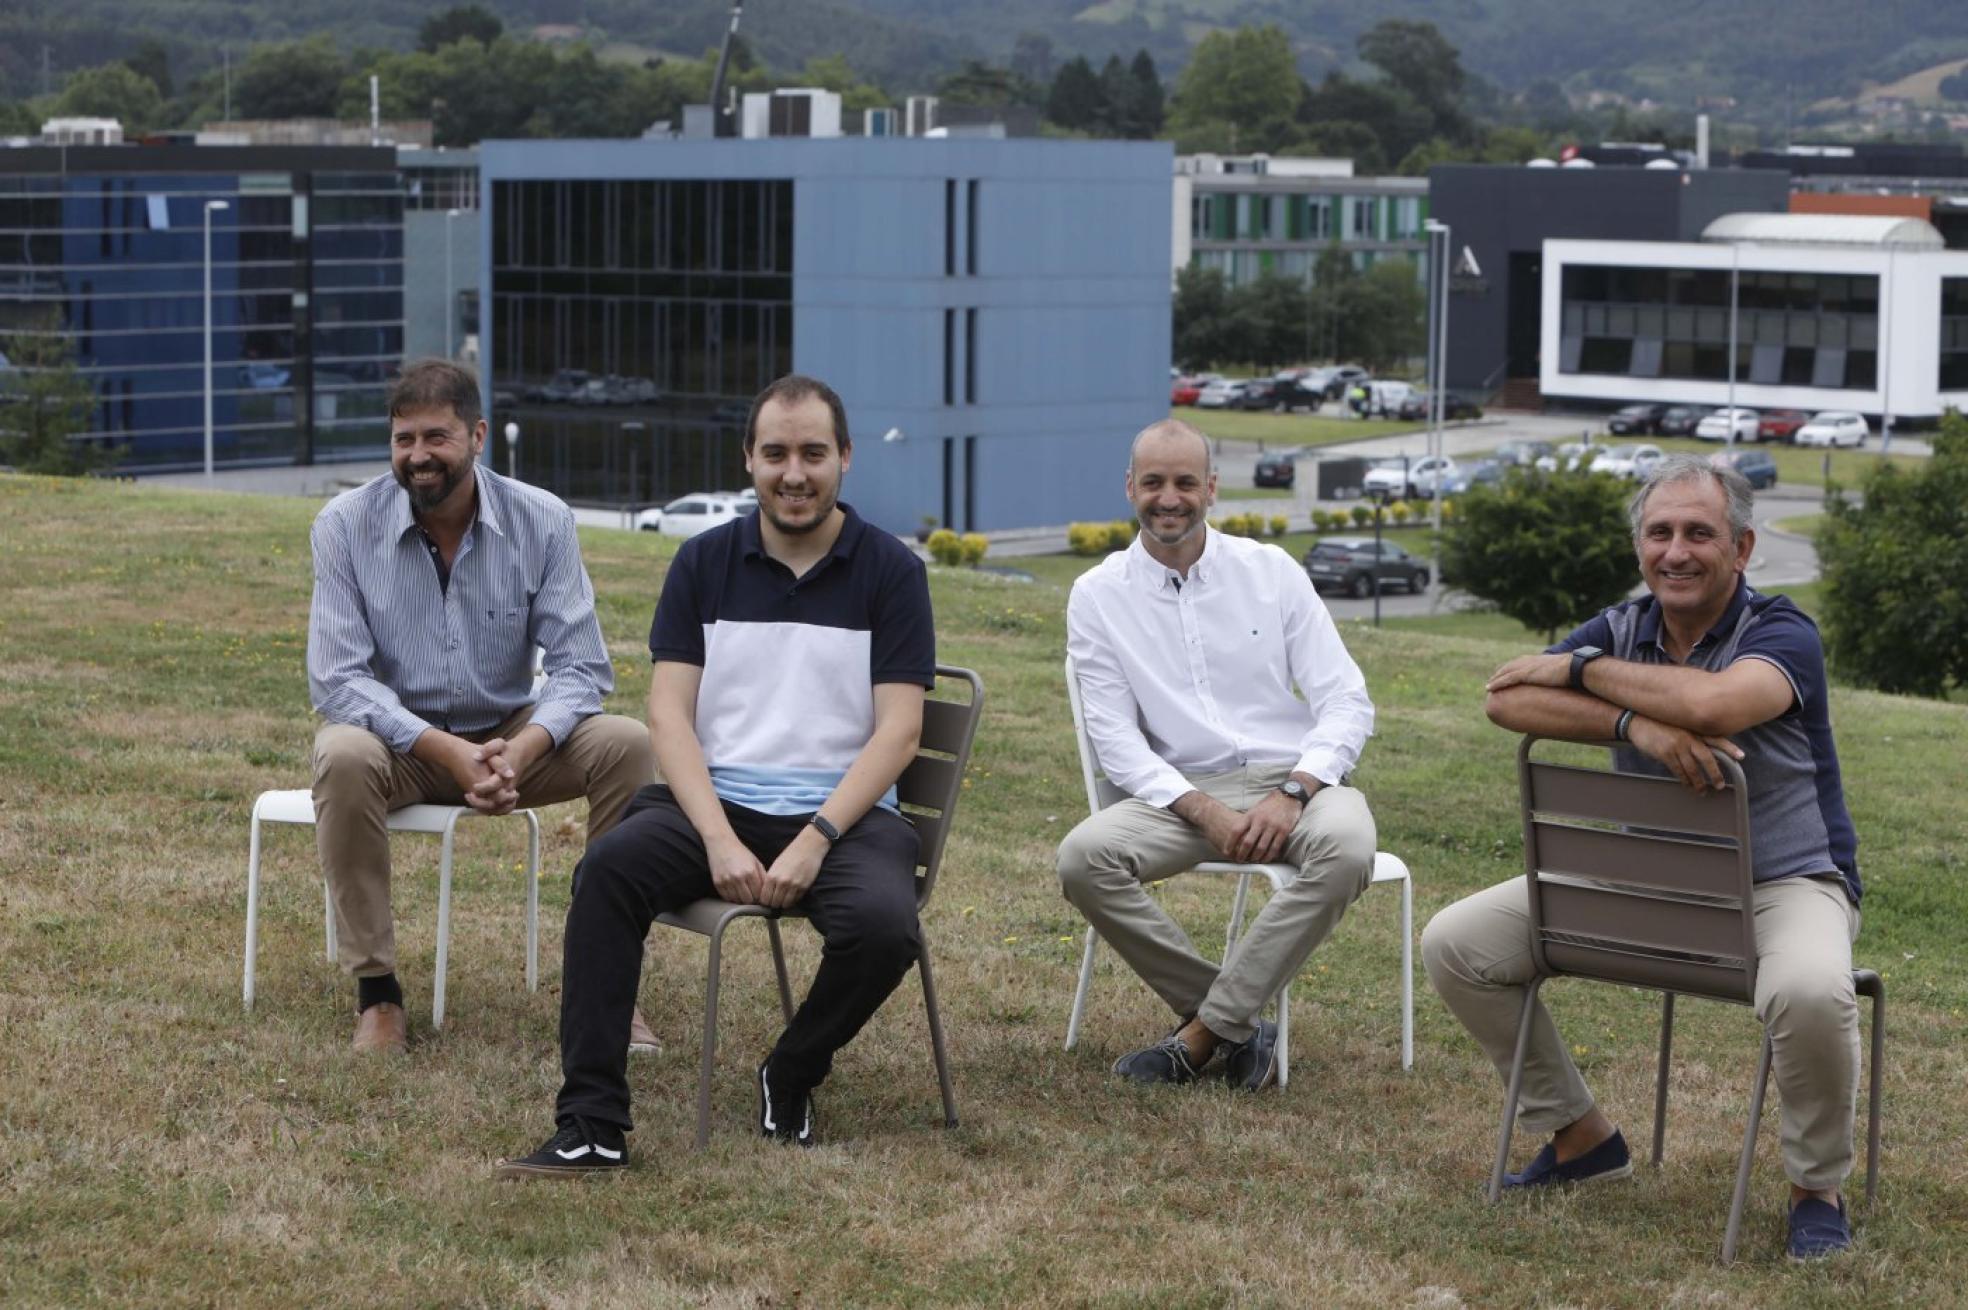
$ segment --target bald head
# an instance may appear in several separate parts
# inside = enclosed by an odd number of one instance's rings
[[[1213,472],[1213,452],[1208,438],[1190,424],[1178,419],[1170,418],[1150,424],[1137,435],[1131,447],[1128,473],[1133,474],[1151,447],[1157,455],[1173,455],[1179,458],[1189,455],[1192,450],[1199,450],[1203,461],[1202,473],[1206,480]]]

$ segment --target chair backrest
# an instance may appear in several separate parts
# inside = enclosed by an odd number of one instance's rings
[[[1743,1003],[1753,1000],[1756,965],[1751,848],[1745,780],[1735,761],[1717,753],[1727,786],[1720,792],[1695,792],[1674,779],[1533,761],[1533,748],[1543,737],[1525,736],[1517,754],[1534,960],[1541,974],[1575,976]]]
[[[1083,704],[1074,660],[1070,654],[1065,657],[1064,672],[1085,791],[1090,813],[1096,813],[1116,803],[1127,795],[1101,772],[1085,725]]]
[[[960,683],[968,686],[967,702],[926,698],[918,754],[897,780],[897,798],[918,833],[920,874],[917,889],[919,906],[926,905],[933,891],[984,703],[984,690],[979,676],[966,668],[937,665],[938,692]]]

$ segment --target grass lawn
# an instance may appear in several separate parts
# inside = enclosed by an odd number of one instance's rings
[[[1823,525],[1825,516],[1821,513],[1812,513],[1773,521],[1772,527],[1796,535],[1815,539]]]
[[[1366,420],[1295,414],[1218,410],[1184,407],[1174,410],[1171,415],[1194,426],[1207,435],[1219,440],[1262,443],[1267,447],[1324,446],[1419,430],[1422,425],[1413,422],[1377,419]]]
[[[926,934],[934,949],[964,1124],[945,1132],[913,978],[844,1053],[819,1099],[821,1149],[777,1150],[748,1136],[752,1066],[777,1030],[763,933],[733,931],[712,1148],[690,1153],[703,943],[670,933],[651,950],[641,995],[665,1053],[630,1066],[638,1121],[628,1175],[576,1185],[494,1183],[489,1164],[544,1138],[556,1083],[560,930],[582,807],[551,811],[543,860],[542,990],[523,990],[517,825],[468,822],[460,835],[446,1028],[429,1030],[437,851],[427,838],[395,838],[397,919],[414,1046],[401,1062],[350,1058],[351,985],[322,959],[318,867],[309,835],[276,828],[266,843],[257,1010],[238,1003],[248,808],[260,789],[304,785],[312,726],[304,675],[310,502],[0,477],[0,1006],[9,1058],[0,1065],[0,1301],[16,1305],[453,1305],[1668,1306],[1958,1304],[1968,1279],[1968,954],[1968,846],[1956,810],[1968,707],[1838,689],[1832,702],[1871,892],[1857,957],[1885,973],[1892,997],[1883,1193],[1849,1259],[1801,1270],[1782,1261],[1774,1109],[1766,1119],[1739,1266],[1715,1266],[1756,1048],[1754,1021],[1734,1006],[1681,1007],[1668,1164],[1629,1183],[1487,1206],[1480,1200],[1501,1092],[1494,1074],[1418,977],[1416,1068],[1398,1064],[1397,896],[1370,890],[1307,967],[1295,1007],[1291,1087],[1252,1099],[1212,1087],[1144,1091],[1115,1085],[1108,1063],[1166,1029],[1170,1016],[1105,952],[1079,1051],[1060,1050],[1081,938],[1051,870],[1056,843],[1083,809],[1061,678],[1065,573],[1024,584],[969,571],[933,570],[942,659],[980,670],[990,702]],[[1443,904],[1521,869],[1511,740],[1482,720],[1480,679],[1526,642],[1477,626],[1451,632],[1400,624],[1345,629],[1380,710],[1359,774],[1388,848],[1414,869],[1417,929]],[[1649,1116],[1657,1005],[1650,995],[1561,982],[1550,997],[1589,1080],[1638,1142]],[[643,636],[672,544],[652,535],[597,531],[582,538],[619,684],[609,708],[638,715],[647,675]],[[1220,883],[1176,879],[1166,902],[1205,942],[1222,931],[1229,899]],[[811,976],[814,935],[786,933],[794,974]]]
[[[1822,487],[1827,484],[1827,469],[1830,482],[1846,488],[1858,488],[1866,471],[1879,465],[1883,458],[1906,468],[1922,464],[1924,456],[1898,454],[1883,457],[1876,448],[1830,450],[1819,448],[1803,448],[1777,443],[1763,443],[1751,447],[1768,451],[1776,463],[1779,483]],[[1651,443],[1670,453],[1679,452],[1712,455],[1725,449],[1725,443],[1683,438],[1644,437],[1632,438],[1613,437],[1601,432],[1594,435],[1594,442],[1614,445]]]

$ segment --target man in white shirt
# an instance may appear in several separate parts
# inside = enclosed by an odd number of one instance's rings
[[[1184,422],[1151,424],[1134,442],[1125,487],[1142,526],[1135,543],[1079,578],[1068,602],[1068,647],[1076,667],[1089,737],[1103,773],[1130,797],[1080,822],[1059,848],[1058,870],[1066,897],[1180,1018],[1173,1033],[1117,1061],[1115,1073],[1145,1083],[1193,1081],[1221,1051],[1227,1079],[1254,1092],[1276,1081],[1276,1026],[1258,1017],[1369,883],[1377,841],[1373,819],[1361,793],[1344,784],[1374,723],[1363,679],[1303,570],[1275,546],[1221,535],[1205,523],[1217,487],[1208,440]],[[1221,967],[1204,958],[1145,889],[1147,884],[1212,859],[1295,864],[1300,877],[1270,899]]]

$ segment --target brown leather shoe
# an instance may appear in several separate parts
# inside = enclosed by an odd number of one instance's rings
[[[366,1008],[358,1016],[352,1047],[358,1053],[372,1052],[401,1054],[407,1052],[407,1018],[402,1006],[393,1003],[382,1002]]]
[[[638,1006],[632,1013],[628,1049],[631,1055],[657,1055],[661,1053],[661,1042],[648,1025]]]

